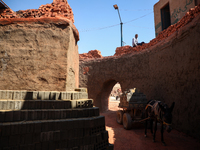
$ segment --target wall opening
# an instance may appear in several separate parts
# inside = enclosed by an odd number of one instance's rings
[[[108,80],[105,82],[104,83],[99,94],[97,96],[95,100],[95,101],[94,105],[98,107],[99,107],[99,108],[101,112],[105,112],[105,111],[109,110],[109,100],[111,92],[113,88],[117,82],[116,80],[111,79],[109,80]]]
[[[108,108],[109,110],[113,110],[117,108],[119,106],[120,100],[120,96],[122,93],[121,86],[119,82],[117,82],[113,87],[111,93],[110,94]]]
[[[161,18],[162,26],[162,30],[167,29],[171,24],[170,10],[169,3],[168,4],[164,6],[161,10]]]

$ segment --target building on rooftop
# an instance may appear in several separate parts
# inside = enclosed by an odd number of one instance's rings
[[[3,0],[0,0],[0,9],[10,9],[5,3]]]
[[[184,16],[186,12],[188,12],[190,8],[194,8],[196,6],[200,3],[200,0],[159,0],[154,6],[154,14],[155,30],[156,36],[162,31],[167,28],[171,25],[175,24],[176,23]]]

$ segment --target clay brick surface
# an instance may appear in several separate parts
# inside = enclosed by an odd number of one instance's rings
[[[79,59],[83,59],[92,58],[100,58],[104,57],[102,56],[100,51],[98,50],[92,50],[87,53],[79,54]]]
[[[78,87],[78,48],[76,43],[79,38],[77,29],[75,27],[71,22],[71,21],[65,18],[59,17],[51,18],[53,17],[44,18],[6,18],[0,19],[0,26],[1,34],[3,38],[0,43],[0,47],[5,50],[0,55],[0,59],[6,60],[5,65],[12,64],[12,68],[4,67],[2,71],[0,77],[1,82],[0,89],[37,91],[37,90],[44,91],[64,91],[76,88]],[[21,99],[19,94],[14,94],[14,99]],[[16,74],[10,73],[15,69],[17,70]],[[2,68],[4,64],[0,63],[0,68]],[[24,68],[20,71],[19,67],[23,67]],[[9,35],[11,39],[5,38]],[[27,42],[23,41],[27,38]],[[70,57],[70,60],[66,59]],[[43,82],[39,84],[37,82]],[[26,32],[26,34],[22,34]],[[45,55],[45,59],[43,58]],[[46,69],[44,72],[44,68]]]
[[[200,14],[200,3],[197,7],[196,5],[195,8],[191,8],[179,22],[173,25],[172,25],[158,34],[156,38],[152,40],[148,43],[146,43],[141,46],[134,47],[128,46],[118,47],[116,50],[116,54],[115,52],[114,56],[120,56],[124,54],[135,52],[138,52],[151,47],[164,40],[175,32],[177,31],[186,25],[190,22],[197,16]]]
[[[167,38],[164,38],[155,45],[148,48],[143,51],[134,53],[130,49],[130,53],[123,55],[120,53],[119,57],[107,57],[96,59],[84,60],[80,61],[80,87],[88,87],[88,97],[94,99],[94,105],[99,107],[101,111],[106,111],[109,105],[108,101],[110,93],[114,85],[118,82],[120,83],[123,91],[127,89],[135,87],[140,89],[147,97],[147,99],[156,99],[164,101],[169,105],[174,101],[176,104],[173,114],[173,120],[176,128],[196,137],[199,138],[200,133],[199,123],[195,117],[192,119],[187,115],[185,116],[181,115],[182,113],[191,114],[194,116],[199,116],[198,110],[200,93],[199,92],[200,78],[199,80],[200,73],[199,69],[200,63],[199,41],[200,37],[199,31],[200,23],[200,15],[198,15],[187,24],[176,31]],[[85,75],[84,72],[86,67],[90,68],[89,72]],[[167,33],[170,28],[169,28],[162,33]],[[185,119],[191,120],[185,123]],[[199,6],[194,9],[199,8]],[[179,25],[177,24],[173,26]]]
[[[183,27],[193,20],[194,18],[200,14],[200,3],[197,7],[196,5],[195,8],[191,8],[179,22],[173,25],[172,25],[158,34],[156,38],[151,40],[149,43],[146,43],[141,46],[134,47],[130,46],[127,46],[117,47],[115,52],[114,56],[120,56],[125,54],[139,52],[145,49],[147,49],[151,47],[164,40],[175,32],[176,32]],[[79,59],[82,60],[86,59],[85,60],[93,58],[93,59],[98,58],[103,58],[100,51],[96,50],[92,50],[87,53],[79,54]],[[84,74],[86,74],[89,70],[87,69],[90,69],[86,67],[83,73]]]
[[[72,10],[67,1],[68,0],[64,0],[63,2],[58,1],[54,1],[54,2],[50,4],[42,5],[37,9],[20,10],[16,12],[15,12],[10,9],[5,9],[0,11],[0,19],[8,18],[32,18],[49,17],[64,17],[70,20],[74,23],[74,18]]]

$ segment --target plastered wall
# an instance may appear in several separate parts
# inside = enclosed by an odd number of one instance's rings
[[[68,20],[64,20],[56,18],[23,19],[19,18],[20,19],[1,19],[0,24],[0,90],[19,90],[42,91],[60,91],[73,90],[78,87],[79,65],[79,61],[77,41],[75,35],[73,27]]]
[[[162,31],[161,14],[161,9],[167,5],[169,2],[170,11],[171,23],[172,25],[176,23],[184,16],[186,12],[188,12],[190,8],[194,8],[196,3],[200,3],[199,2],[198,0],[195,2],[195,0],[160,0],[159,2],[154,5],[154,15],[155,29],[156,35],[157,37],[158,33]]]
[[[94,104],[99,107],[101,111],[106,111],[109,105],[108,101],[109,95],[114,85],[119,82],[123,90],[136,87],[140,89],[147,96],[148,100],[152,99],[161,100],[169,105],[173,102],[175,102],[175,107],[173,113],[173,126],[177,129],[189,134],[200,139],[200,100],[200,91],[199,93],[200,85],[200,44],[199,40],[200,36],[200,16],[197,16],[194,20],[184,27],[174,33],[164,40],[149,48],[137,53],[129,54],[117,57],[109,57],[80,61],[80,76],[79,78],[81,87],[87,87],[88,89],[89,98],[94,99]]]

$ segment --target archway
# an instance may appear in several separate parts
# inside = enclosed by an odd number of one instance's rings
[[[102,88],[100,92],[95,99],[95,105],[99,106],[99,107],[101,111],[102,112],[107,111],[109,107],[108,108],[109,102],[109,100],[110,94],[112,90],[116,83],[119,83],[115,80],[113,79],[109,79],[111,80],[106,80],[108,81],[104,82]]]
[[[109,99],[108,108],[110,110],[115,110],[118,106],[120,102],[120,96],[122,93],[121,86],[119,82],[117,82],[113,87],[111,92],[110,95]]]

